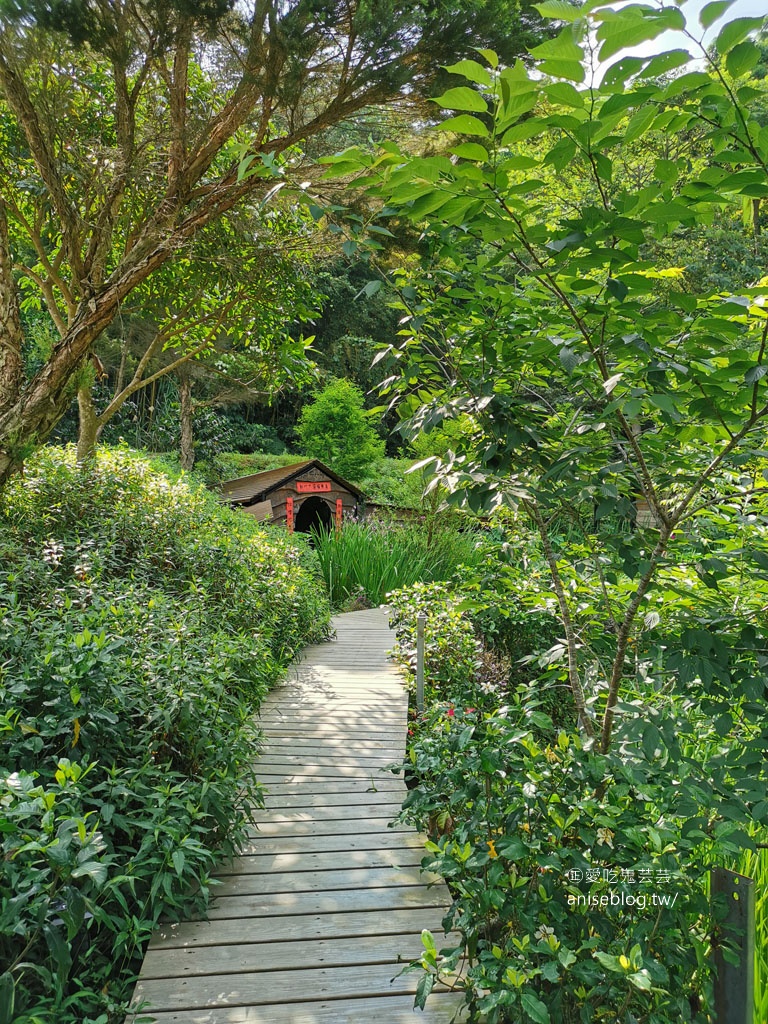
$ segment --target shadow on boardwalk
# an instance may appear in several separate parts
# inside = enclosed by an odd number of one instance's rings
[[[412,1010],[418,973],[400,975],[401,965],[418,955],[423,927],[442,935],[440,922],[449,899],[446,889],[419,872],[423,842],[412,830],[388,828],[406,793],[401,779],[381,770],[404,757],[408,699],[400,677],[385,655],[393,643],[385,612],[379,609],[336,616],[337,639],[308,649],[287,683],[267,696],[260,713],[266,741],[258,764],[260,777],[269,790],[265,809],[257,812],[251,840],[244,854],[218,874],[221,881],[208,920],[161,927],[151,942],[134,996],[134,1004],[145,1003],[148,1009],[128,1020],[153,1019],[159,1024],[397,1024],[408,1021],[448,1024],[462,1001],[450,993],[431,995],[425,1013]]]

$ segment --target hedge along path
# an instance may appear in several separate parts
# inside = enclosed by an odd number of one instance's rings
[[[161,926],[151,941],[131,1005],[147,1004],[126,1023],[152,1019],[159,1024],[354,1024],[363,1022],[449,1024],[463,1002],[457,993],[434,991],[423,1013],[412,1008],[420,971],[399,975],[403,965],[421,953],[421,929],[433,930],[440,948],[441,920],[451,899],[445,885],[420,871],[424,839],[406,827],[388,828],[407,793],[402,779],[381,769],[404,758],[408,701],[404,683],[386,656],[393,641],[384,609],[335,616],[336,640],[308,648],[289,681],[266,697],[260,712],[266,741],[258,764],[260,778],[267,788],[266,808],[256,813],[250,841],[242,856],[222,870],[208,920]]]

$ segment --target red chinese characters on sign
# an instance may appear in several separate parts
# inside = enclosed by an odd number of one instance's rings
[[[294,533],[294,501],[292,497],[288,497],[286,501],[286,520],[288,533]]]
[[[339,533],[342,527],[343,515],[343,502],[341,498],[336,500],[335,517],[335,525],[337,534]]]
[[[330,492],[332,488],[331,481],[296,481],[296,490],[300,493],[315,493]]]

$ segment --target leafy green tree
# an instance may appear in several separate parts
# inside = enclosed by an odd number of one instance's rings
[[[696,28],[680,6],[590,4],[581,9],[548,0],[538,7],[567,23],[557,37],[532,49],[537,68],[501,66],[493,53],[456,67],[468,81],[438,97],[454,140],[451,155],[410,159],[394,147],[359,163],[374,200],[424,229],[429,256],[418,270],[401,272],[402,335],[390,348],[392,386],[413,434],[469,413],[478,429],[470,444],[438,461],[437,473],[456,496],[478,510],[516,504],[535,524],[549,575],[546,597],[560,609],[562,669],[577,708],[580,735],[556,734],[551,721],[530,707],[513,722],[514,709],[462,721],[449,733],[442,718],[421,765],[427,806],[461,809],[453,835],[434,844],[432,864],[457,883],[451,922],[466,938],[468,1003],[488,1020],[707,1020],[709,920],[702,878],[707,864],[755,843],[751,836],[768,824],[765,604],[768,560],[760,464],[768,420],[768,279],[730,293],[693,290],[683,268],[650,262],[649,247],[679,227],[692,230],[768,193],[768,140],[751,74],[762,53],[752,38],[764,19],[742,17],[720,27],[714,52],[697,43],[729,4],[708,3]],[[687,911],[643,920],[565,906],[566,882],[549,874],[627,861],[679,870],[693,899]],[[657,132],[692,133],[707,159],[692,168],[661,154],[637,181],[621,172],[627,144],[651,143]],[[668,28],[684,31],[703,68],[681,49],[642,57],[618,56],[627,47],[655,38]],[[428,945],[421,996],[435,983],[439,962]],[[431,787],[437,762],[446,766],[441,794]],[[552,205],[553,171],[564,190],[561,204]],[[530,753],[537,766],[512,766]],[[463,749],[473,768],[456,766]],[[589,189],[568,187],[588,177]]]
[[[394,7],[378,0],[317,4],[310,0],[237,4],[224,0],[195,5],[184,0],[104,4],[89,0],[2,0],[0,42],[0,259],[2,331],[0,374],[0,485],[23,460],[25,452],[45,439],[70,402],[77,375],[96,340],[134,291],[175,257],[204,229],[253,196],[267,207],[288,183],[303,196],[316,175],[303,164],[299,143],[318,136],[358,112],[400,97],[407,84],[424,89],[448,54],[470,45],[470,30],[507,31],[513,23],[524,35],[537,20],[529,7],[498,0],[436,5],[411,2]],[[24,380],[19,305],[42,297],[60,334],[40,372]],[[13,249],[8,239],[18,232],[22,239]]]
[[[375,461],[383,457],[386,443],[379,436],[364,408],[364,394],[354,385],[343,378],[332,382],[321,391],[313,403],[303,408],[297,429],[303,452],[312,457],[320,459],[338,472],[354,481],[360,480]]]
[[[681,225],[693,226],[725,205],[768,187],[768,134],[750,118],[751,86],[740,84],[761,53],[749,37],[763,19],[740,19],[722,28],[710,67],[658,82],[660,72],[686,66],[691,56],[680,51],[615,61],[598,84],[597,56],[603,63],[626,46],[687,24],[680,8],[599,8],[599,16],[544,3],[539,8],[569,22],[557,38],[534,48],[538,78],[520,62],[508,69],[466,61],[452,69],[474,84],[449,90],[436,102],[454,113],[441,127],[474,139],[452,146],[453,160],[440,156],[408,160],[391,148],[366,162],[372,192],[398,214],[428,225],[435,258],[425,271],[400,276],[406,319],[403,340],[388,351],[398,369],[393,378],[414,433],[469,411],[484,431],[485,444],[442,463],[443,480],[477,509],[521,501],[540,530],[568,643],[569,677],[583,729],[608,751],[631,638],[657,578],[669,569],[671,536],[710,504],[729,505],[736,466],[762,447],[768,403],[764,388],[766,337],[765,288],[745,289],[736,297],[697,295],[664,287],[684,272],[644,263],[639,246]],[[594,504],[599,539],[591,541],[594,567],[606,586],[621,573],[633,582],[602,608],[611,656],[604,689],[584,692],[585,650],[579,643],[561,561],[547,529],[553,514]],[[652,185],[612,181],[622,141],[658,131],[704,130],[711,155],[709,166],[677,192],[677,168],[657,159]],[[573,164],[592,177],[592,188],[586,198],[574,193],[555,215],[546,200],[549,172]],[[639,498],[647,504],[656,528],[637,530],[629,540],[614,530],[610,514],[630,517]],[[582,39],[593,17],[598,19],[598,49],[589,68]],[[547,135],[549,147],[520,156],[517,143]],[[701,15],[704,27],[721,11],[720,6]],[[350,154],[340,157],[348,174]]]
[[[91,376],[82,373],[78,389],[79,423],[78,454],[81,461],[90,454],[107,424],[133,395],[170,373],[178,374],[183,394],[192,378],[220,376],[241,393],[270,398],[299,374],[306,373],[308,342],[294,336],[294,328],[311,316],[313,297],[309,274],[310,258],[324,251],[320,233],[307,234],[306,219],[277,210],[282,226],[246,207],[235,223],[229,216],[204,230],[180,257],[165,265],[134,291],[114,322],[93,347],[112,386],[109,401],[97,404],[94,399]],[[188,455],[182,460],[184,468],[191,469],[192,457]],[[186,416],[185,436],[189,436],[192,421]],[[270,245],[260,236],[269,232]],[[181,407],[191,411],[191,399]]]

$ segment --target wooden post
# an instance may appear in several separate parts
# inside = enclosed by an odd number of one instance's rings
[[[343,513],[343,500],[340,498],[336,499],[335,512],[335,517],[336,535],[340,533],[342,527]]]
[[[710,871],[710,896],[724,896],[726,900],[726,916],[718,928],[726,942],[736,947],[738,954],[738,963],[734,964],[724,958],[722,943],[714,943],[714,960],[716,971],[714,996],[715,1010],[714,1018],[717,1024],[752,1024],[754,1008],[755,898],[754,880],[718,866]]]
[[[424,664],[425,652],[424,631],[426,620],[426,613],[420,612],[417,616],[417,650],[416,683],[417,711],[419,715],[423,714],[424,708]]]
[[[286,500],[286,513],[287,529],[289,534],[294,533],[294,501],[293,497],[288,497]]]

